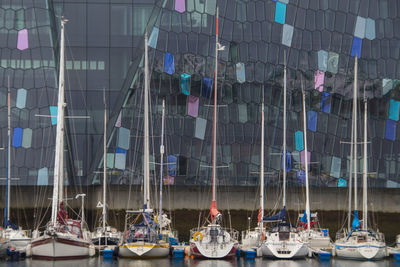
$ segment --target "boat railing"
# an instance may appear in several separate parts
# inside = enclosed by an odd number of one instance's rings
[[[190,230],[190,239],[194,239],[201,238],[202,240],[203,234],[204,233],[208,233],[206,232],[211,231],[215,230],[209,227],[201,227],[199,228],[194,228]],[[229,233],[231,241],[232,240],[238,240],[239,236],[239,232],[236,230],[229,228],[225,228],[219,227],[215,229],[219,230],[218,231],[217,235],[221,235],[225,232]]]

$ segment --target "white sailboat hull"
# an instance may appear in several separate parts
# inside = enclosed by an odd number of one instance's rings
[[[169,254],[170,248],[169,244],[165,243],[162,244],[146,242],[134,242],[125,244],[119,246],[119,252],[118,252],[120,257],[139,258],[160,258],[167,257]]]
[[[400,235],[397,235],[396,238],[396,245],[399,249],[400,247]]]
[[[272,242],[266,241],[261,245],[262,253],[263,257],[278,259],[287,259],[304,258],[308,255],[309,249],[308,244],[300,241],[294,241]]]
[[[360,260],[379,260],[383,259],[386,255],[386,247],[383,243],[371,242],[367,242],[363,243],[357,244],[336,243],[335,245],[336,255],[341,258],[353,259]]]
[[[60,260],[77,259],[89,257],[93,254],[94,249],[90,242],[80,238],[75,237],[71,235],[56,235],[58,234],[52,236],[44,235],[32,241],[32,256],[35,258],[49,260]]]
[[[195,257],[200,258],[219,259],[232,257],[236,255],[236,252],[238,247],[238,243],[236,242],[230,242],[222,244],[221,244],[217,242],[207,243],[199,241],[191,241],[190,244],[191,255]]]

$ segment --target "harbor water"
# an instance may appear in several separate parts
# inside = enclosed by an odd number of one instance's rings
[[[396,262],[393,258],[388,258],[382,261],[358,261],[335,259],[335,258],[329,261],[322,262],[317,259],[293,260],[272,260],[261,258],[257,258],[253,260],[245,260],[244,258],[228,260],[202,260],[192,259],[187,257],[183,259],[159,259],[145,260],[125,259],[103,260],[103,257],[94,257],[87,259],[79,260],[57,261],[48,261],[29,259],[21,261],[15,262],[0,260],[0,266],[9,267],[73,267],[93,267],[97,266],[112,267],[116,266],[127,267],[166,267],[170,266],[183,267],[258,267],[266,266],[275,267],[298,267],[321,266],[326,266],[345,267],[349,266],[354,267],[400,267],[400,262]]]

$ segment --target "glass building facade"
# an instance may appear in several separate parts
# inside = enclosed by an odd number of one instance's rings
[[[53,175],[57,95],[58,87],[60,16],[64,16],[69,20],[66,26],[66,115],[66,145],[65,150],[67,183],[71,185],[93,185],[101,183],[104,103],[104,93],[109,117],[107,128],[107,164],[110,184],[140,184],[142,180],[143,124],[143,81],[144,33],[148,32],[151,75],[151,162],[160,162],[161,101],[166,100],[166,135],[167,171],[163,182],[178,185],[206,185],[211,183],[211,166],[212,144],[212,107],[215,60],[215,18],[217,5],[219,9],[219,39],[225,49],[219,53],[218,68],[219,107],[217,144],[218,170],[219,184],[237,186],[257,186],[260,160],[261,105],[263,94],[265,98],[265,170],[276,174],[267,176],[268,185],[279,184],[281,171],[283,96],[283,66],[286,58],[288,74],[287,148],[290,154],[288,182],[291,186],[303,186],[299,170],[304,159],[301,96],[301,83],[303,79],[307,93],[308,148],[310,160],[311,184],[315,186],[346,187],[348,179],[350,147],[351,123],[354,68],[354,56],[359,57],[359,104],[364,94],[368,98],[369,182],[374,187],[400,187],[400,144],[399,140],[400,82],[400,3],[396,0],[104,0],[2,0],[0,6],[0,145],[7,147],[7,89],[9,80],[12,103],[12,177],[19,177],[12,183],[23,185],[52,185]],[[0,177],[6,176],[6,152],[1,150]],[[152,164],[152,170],[158,178],[159,165]],[[75,116],[90,116],[86,120]],[[360,121],[358,135],[362,136]]]

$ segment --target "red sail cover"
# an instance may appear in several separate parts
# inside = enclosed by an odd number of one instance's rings
[[[261,208],[260,207],[257,218],[258,220],[258,222],[259,224],[262,218],[261,212]]]
[[[218,211],[216,201],[212,201],[210,208],[211,220],[212,222],[214,218],[215,217],[219,214],[221,213]]]

